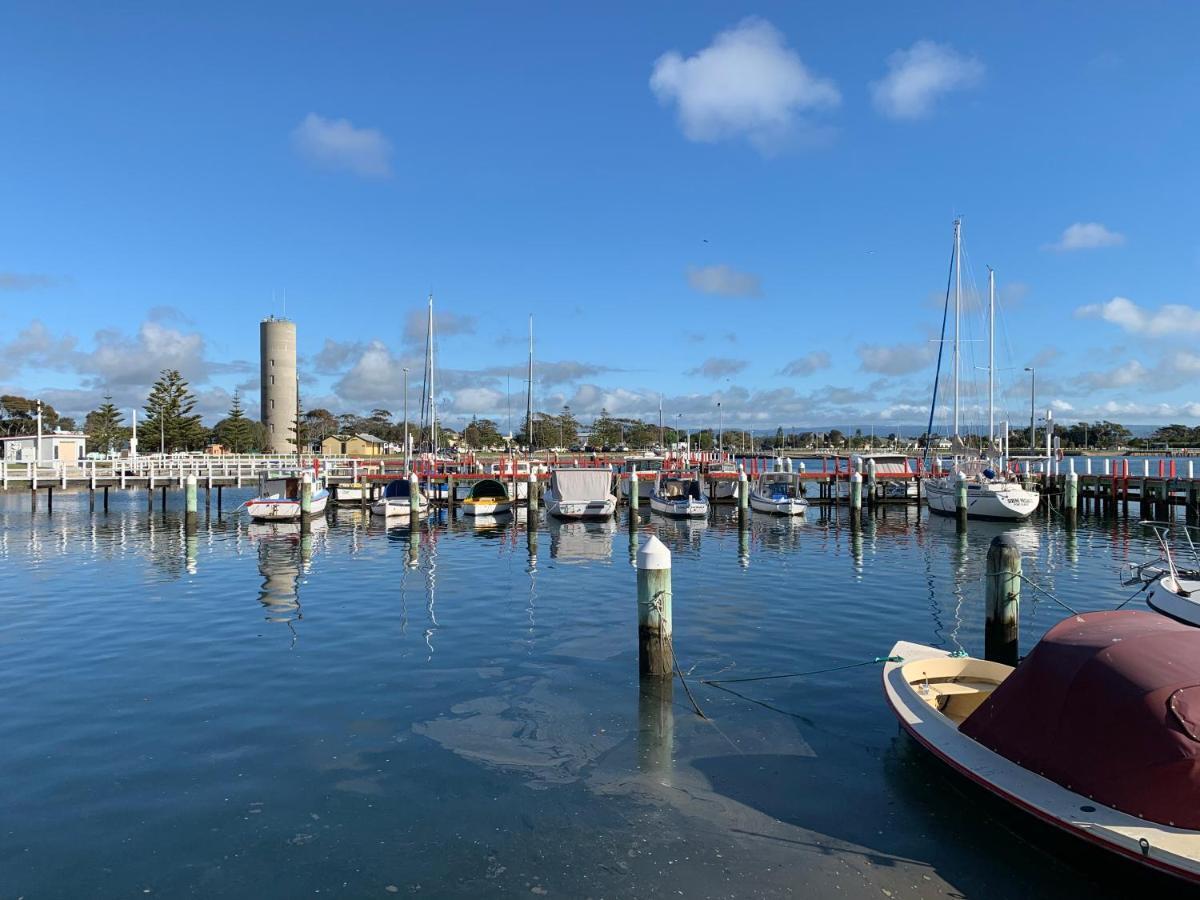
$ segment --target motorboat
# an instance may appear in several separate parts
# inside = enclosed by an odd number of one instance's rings
[[[699,475],[694,473],[670,474],[660,471],[657,476],[649,498],[652,510],[665,515],[692,518],[706,518],[709,510],[709,501],[703,491]]]
[[[387,483],[382,497],[371,505],[371,515],[389,518],[411,518],[412,484],[409,478],[397,478]],[[430,505],[428,500],[418,488],[418,517],[423,518],[428,516]]]
[[[617,501],[611,490],[612,472],[607,468],[572,468],[556,469],[551,472],[549,485],[544,500],[548,514],[565,519],[608,519],[615,513]]]
[[[1048,823],[1124,858],[1200,884],[1200,630],[1148,612],[1124,610],[1075,615],[1055,625],[1016,668],[901,640],[892,649],[882,672],[885,695],[901,725],[921,746],[962,775],[1002,799]]]
[[[785,471],[773,471],[761,474],[750,491],[749,502],[752,509],[759,512],[780,515],[803,515],[808,507],[808,502],[802,495],[799,474]]]
[[[511,511],[512,503],[505,485],[500,481],[493,479],[482,479],[474,483],[468,496],[462,503],[463,513],[469,516],[493,516]]]
[[[739,471],[738,466],[732,462],[718,462],[709,465],[707,471],[710,477],[711,489],[710,500],[715,503],[736,503],[738,498]]]
[[[369,500],[374,497],[373,486],[370,482],[358,481],[331,485],[331,498],[335,504],[361,504],[365,496]]]
[[[258,495],[242,504],[252,519],[260,521],[281,521],[301,519],[301,490],[302,480],[299,475],[265,475],[260,480]],[[329,491],[317,484],[314,484],[311,498],[310,513],[314,517],[323,515],[329,498]]]
[[[949,474],[925,479],[923,485],[927,504],[931,512],[944,515],[955,515],[957,511],[958,474],[962,472],[967,486],[967,514],[969,519],[1000,520],[1025,520],[1036,511],[1041,497],[1037,491],[1024,488],[1021,483],[1008,476],[998,474],[986,460],[960,462]]]
[[[1147,605],[1154,610],[1190,626],[1200,626],[1200,577],[1187,578],[1177,573],[1168,572],[1161,575],[1150,589],[1146,599]]]
[[[525,458],[505,458],[502,462],[490,464],[488,473],[498,480],[510,485],[512,484],[514,472],[516,476],[516,486],[514,500],[527,500],[528,492],[528,482],[531,471],[535,476],[545,470],[542,466]]]
[[[623,477],[618,479],[618,492],[621,499],[629,500],[629,474],[635,466],[638,474],[639,500],[648,500],[655,487],[655,479],[657,475],[663,468],[664,462],[663,458],[656,456],[637,456],[625,458],[623,462]],[[655,473],[648,477],[646,473]]]

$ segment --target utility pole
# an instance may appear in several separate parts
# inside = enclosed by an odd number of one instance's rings
[[[404,430],[404,470],[407,474],[410,469],[410,446],[408,420],[408,367],[402,368],[403,376],[403,408]]]

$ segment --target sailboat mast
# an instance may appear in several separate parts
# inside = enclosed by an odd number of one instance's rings
[[[430,376],[429,374],[430,393],[431,448],[435,458],[438,451],[438,431],[435,384],[435,345],[433,307],[433,297],[430,293],[429,302],[429,345],[430,349],[429,358]]]
[[[955,308],[953,354],[953,435],[956,439],[959,435],[960,357],[960,323],[961,301],[961,253],[960,220],[956,219],[954,223],[955,288]]]
[[[995,314],[995,282],[994,271],[989,265],[988,269],[989,283],[989,319],[988,380],[989,438],[989,453],[994,445],[995,435],[994,404],[994,336]]]
[[[534,430],[532,397],[533,391],[533,355],[534,351],[533,332],[533,316],[529,315],[529,349],[528,360],[526,426],[528,432],[527,437],[527,455],[532,454],[534,447],[533,434]]]
[[[660,438],[659,444],[660,448],[665,449],[665,438],[663,422],[663,399],[661,391],[658,411]]]

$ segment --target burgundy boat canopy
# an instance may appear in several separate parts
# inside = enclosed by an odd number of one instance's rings
[[[1096,802],[1153,822],[1186,829],[1200,829],[1200,628],[1185,625],[1153,612],[1113,611],[1074,616],[1055,625],[1020,664],[961,725],[960,732],[1018,764]]]

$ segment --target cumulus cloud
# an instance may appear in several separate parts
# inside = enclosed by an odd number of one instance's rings
[[[1129,333],[1158,337],[1173,335],[1191,335],[1200,333],[1200,309],[1180,304],[1168,304],[1153,310],[1139,305],[1127,298],[1117,296],[1105,303],[1084,305],[1076,310],[1076,316],[1083,318],[1098,318],[1115,325]]]
[[[25,368],[62,369],[70,367],[75,357],[75,339],[70,336],[56,336],[39,320],[35,319],[9,342],[0,345],[0,377],[14,374]]]
[[[927,40],[919,40],[909,48],[897,50],[889,56],[887,62],[888,70],[884,77],[870,86],[873,103],[878,111],[889,118],[908,120],[923,118],[931,114],[937,101],[947,93],[972,87],[981,82],[985,70],[983,64],[976,59],[959,54],[950,47]]]
[[[929,366],[935,358],[936,351],[932,343],[902,343],[894,345],[861,345],[855,349],[860,359],[860,367],[863,371],[874,372],[887,375],[901,375],[913,373]]]
[[[327,337],[324,341],[322,348],[311,360],[312,367],[318,374],[336,374],[340,372],[357,356],[363,352],[364,346],[361,342],[353,341],[336,341]]]
[[[780,374],[797,377],[803,377],[814,373],[819,370],[829,368],[831,364],[830,354],[823,351],[813,351],[786,364]]]
[[[291,137],[293,146],[300,155],[317,165],[347,171],[366,178],[385,178],[391,175],[391,143],[377,129],[356,127],[347,119],[328,119],[310,112],[293,131]]]
[[[334,382],[333,389],[342,400],[363,408],[381,407],[388,408],[398,398],[403,402],[403,362],[391,352],[383,342],[376,340],[368,344],[348,371]]]
[[[47,275],[31,273],[8,272],[0,271],[0,291],[6,291],[17,292],[34,290],[51,286],[56,283],[54,279]]]
[[[473,334],[476,329],[477,321],[475,316],[450,312],[434,312],[435,339],[439,341],[443,338],[451,336]],[[428,323],[428,314],[426,309],[413,309],[406,316],[403,336],[405,343],[411,346],[423,346],[426,339]]]
[[[1109,229],[1103,224],[1096,222],[1078,222],[1066,227],[1057,242],[1044,245],[1044,249],[1061,252],[1119,246],[1125,243],[1125,236]]]
[[[504,407],[506,395],[500,391],[492,388],[482,387],[466,387],[453,392],[450,397],[452,410],[457,413],[463,413],[473,415],[485,415],[495,412]]]
[[[803,114],[838,106],[842,98],[833,81],[813,75],[793,49],[789,48],[782,33],[766,20],[752,17],[717,35],[710,46],[687,58],[674,49],[660,56],[653,67],[649,86],[662,105],[676,105],[679,124],[685,136],[692,141],[709,142],[743,136],[762,152],[772,152],[796,137],[814,130]]]
[[[691,267],[687,273],[687,280],[691,288],[702,293],[733,297],[762,297],[761,282],[759,276],[751,273],[737,271],[726,264],[701,267]]]
[[[724,377],[739,373],[748,366],[748,361],[722,357],[713,357],[705,360],[695,368],[688,370],[685,374],[692,376],[699,376],[711,378]]]

